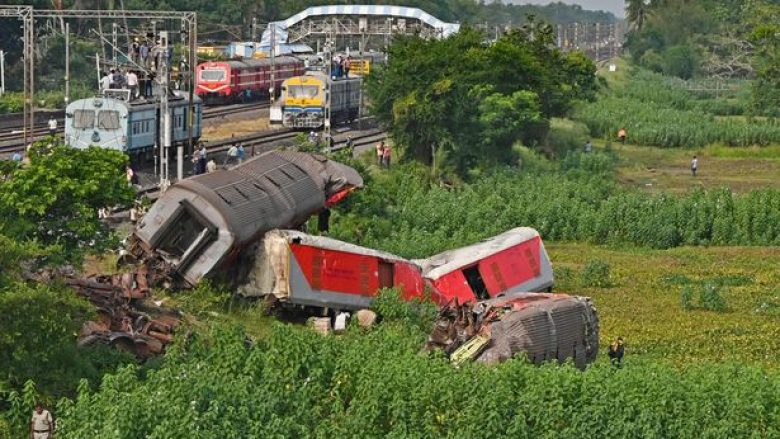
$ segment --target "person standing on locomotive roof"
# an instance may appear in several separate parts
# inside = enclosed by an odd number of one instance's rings
[[[349,77],[349,73],[351,65],[351,57],[347,56],[343,61],[343,63],[344,77],[348,79]]]
[[[140,51],[140,46],[138,40],[138,38],[135,38],[130,48],[131,56],[132,60],[134,63],[138,63]]]
[[[138,90],[138,78],[136,74],[132,71],[128,71],[127,76],[127,86],[130,91],[130,100],[134,100],[137,96]]]
[[[116,71],[115,69],[111,69],[109,75],[109,87],[110,89],[114,89],[118,88],[116,81]]]
[[[106,72],[103,72],[100,81],[100,89],[101,95],[104,90],[105,90],[110,88],[111,80],[109,76]]]
[[[144,41],[141,45],[139,49],[140,61],[139,59],[140,63],[141,64],[148,67],[147,60],[149,53],[149,49],[148,45],[146,41]]]

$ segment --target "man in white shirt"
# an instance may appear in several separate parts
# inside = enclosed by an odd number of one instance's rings
[[[138,88],[138,78],[136,74],[132,71],[128,71],[127,76],[127,86],[130,91],[130,100],[134,100],[137,96]]]
[[[51,136],[55,136],[57,131],[57,120],[52,116],[51,116],[48,122],[49,131],[49,135]]]
[[[110,76],[106,73],[104,72],[102,77],[100,80],[100,89],[101,93],[105,90],[109,89],[111,85],[111,80]]]
[[[235,164],[238,160],[238,149],[236,145],[237,144],[233,144],[228,150],[224,165],[233,164]]]
[[[696,177],[696,173],[698,168],[698,161],[697,156],[693,156],[693,158],[691,162],[691,168],[692,176],[695,177]]]
[[[49,411],[45,410],[40,402],[36,403],[35,410],[32,416],[30,427],[30,437],[33,439],[50,439],[52,436],[54,428],[54,424],[53,419]]]

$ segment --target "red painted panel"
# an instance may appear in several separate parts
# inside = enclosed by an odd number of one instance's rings
[[[479,262],[479,271],[490,295],[495,296],[513,287],[539,276],[541,271],[540,250],[540,236],[499,252],[484,259]]]
[[[475,297],[462,272],[462,270],[456,270],[452,272],[440,277],[432,282],[435,288],[441,293],[444,304],[453,298],[457,298],[460,304],[474,301]]]
[[[375,296],[378,286],[378,260],[374,257],[332,250],[327,250],[299,244],[290,244],[291,251],[301,267],[306,278],[313,290],[325,290],[349,294],[368,296]]]
[[[424,283],[419,271],[414,265],[398,262],[394,264],[394,282],[396,286],[402,286],[402,297],[406,300],[411,300],[415,298],[422,298],[424,291]]]

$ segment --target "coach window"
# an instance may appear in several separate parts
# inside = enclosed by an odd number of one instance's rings
[[[93,128],[94,124],[95,114],[93,110],[75,110],[74,115],[74,128],[79,129]]]
[[[120,128],[119,115],[118,111],[110,110],[103,110],[98,113],[98,128],[101,129],[111,130]]]

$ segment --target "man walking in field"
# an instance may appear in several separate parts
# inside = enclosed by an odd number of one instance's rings
[[[610,345],[608,354],[613,365],[618,368],[622,367],[622,359],[624,355],[624,342],[622,337],[617,337],[616,341]]]
[[[691,162],[691,172],[693,177],[696,177],[696,173],[698,168],[698,161],[697,156],[693,156],[693,158]]]
[[[624,127],[622,127],[618,132],[618,138],[622,145],[623,144],[624,146],[626,139],[627,135],[626,131]]]
[[[32,415],[30,426],[30,439],[50,439],[53,433],[54,425],[53,419],[49,411],[44,409],[42,403],[38,402],[35,406],[35,410]]]

